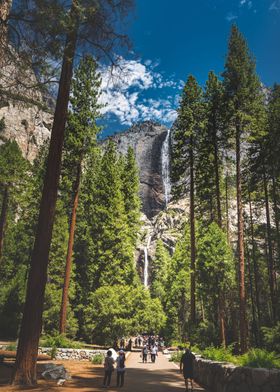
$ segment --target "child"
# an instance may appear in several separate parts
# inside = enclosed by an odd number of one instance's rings
[[[105,373],[103,383],[103,387],[105,388],[110,386],[111,381],[111,377],[112,373],[114,370],[114,360],[112,357],[112,351],[108,350],[107,355],[105,359],[104,366]]]

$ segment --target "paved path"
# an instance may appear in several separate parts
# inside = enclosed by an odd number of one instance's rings
[[[179,373],[179,369],[177,365],[171,362],[160,352],[155,363],[147,362],[149,363],[142,363],[142,359],[140,357],[140,353],[131,353],[127,361],[127,368],[124,391],[139,392],[176,392],[185,392],[185,385],[182,374]],[[195,384],[194,391],[206,391]]]
[[[126,364],[127,368],[125,376],[125,384],[123,388],[116,388],[116,370],[112,376],[111,388],[105,389],[112,392],[120,391],[125,392],[185,392],[185,386],[183,377],[179,372],[178,366],[171,362],[160,352],[155,363],[142,363],[139,352],[134,352],[129,355]],[[39,380],[37,387],[33,388],[25,388],[24,391],[41,392],[95,392],[104,390],[102,386],[104,371],[103,365],[93,366],[90,362],[72,361],[63,361],[64,366],[68,369],[73,378],[61,387],[56,386],[54,382]],[[9,386],[10,372],[1,375],[5,368],[0,367],[0,392],[14,392],[22,391],[21,388]],[[206,391],[195,384],[194,391]],[[40,374],[41,363],[39,364],[38,369]],[[61,361],[55,361],[56,363],[61,364]]]

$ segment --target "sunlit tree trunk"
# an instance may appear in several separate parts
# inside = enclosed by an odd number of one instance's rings
[[[260,301],[259,284],[260,278],[258,265],[257,263],[256,252],[255,237],[253,219],[252,208],[251,195],[250,191],[248,192],[249,200],[250,224],[250,234],[252,250],[253,269],[254,271],[254,283],[256,302],[258,325],[258,341],[260,341],[259,336],[259,332],[261,320]]]
[[[194,164],[193,137],[191,134],[190,141],[190,225],[191,247],[191,323],[194,325],[196,322],[196,265],[196,247],[195,228],[195,224],[194,201]]]
[[[20,332],[15,366],[12,380],[14,384],[19,384],[32,385],[36,383],[36,364],[38,352],[38,347],[42,324],[42,318],[45,288],[47,279],[47,270],[54,218],[60,172],[63,142],[69,99],[71,79],[72,79],[73,63],[77,39],[78,15],[77,7],[79,2],[73,0],[71,12],[73,19],[73,25],[72,30],[68,33],[64,53],[56,105],[48,158],[40,207],[38,223],[28,279],[26,298]]]
[[[265,170],[264,168],[263,178],[263,182],[265,197],[266,220],[267,237],[268,253],[268,260],[269,278],[270,296],[272,308],[272,320],[274,325],[276,322],[277,307],[276,294],[276,289],[275,280],[276,282],[275,273],[275,269],[273,257],[272,241],[271,234],[271,223],[269,203],[268,188],[267,180]]]
[[[241,164],[240,141],[241,130],[239,124],[237,124],[236,129],[236,180],[237,202],[238,228],[238,251],[239,273],[239,311],[240,347],[241,353],[247,352],[247,329],[246,306],[245,281],[245,268],[244,245],[244,233],[243,210],[242,200],[241,177]]]
[[[72,263],[72,259],[74,240],[75,231],[76,223],[76,219],[78,204],[80,186],[81,170],[81,162],[77,168],[77,173],[74,188],[73,203],[70,221],[69,238],[68,243],[68,247],[66,261],[62,298],[60,314],[60,325],[59,329],[61,334],[66,333],[67,313],[67,309],[69,293],[69,288],[71,275]]]

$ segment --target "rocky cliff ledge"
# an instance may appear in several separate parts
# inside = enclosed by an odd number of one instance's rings
[[[140,194],[142,202],[142,210],[149,219],[153,217],[165,208],[165,195],[162,174],[162,148],[168,132],[166,127],[154,122],[148,121],[146,122],[136,124],[126,131],[110,137],[116,144],[119,152],[125,154],[130,146],[134,149],[137,163],[139,168],[140,180]]]

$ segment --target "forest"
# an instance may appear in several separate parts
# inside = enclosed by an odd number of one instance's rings
[[[101,78],[95,56],[82,56],[70,79],[67,95],[62,77],[55,110],[52,139],[42,145],[33,163],[25,159],[17,143],[2,136],[6,126],[4,118],[0,120],[0,274],[0,335],[2,339],[19,339],[18,366],[22,373],[15,375],[30,383],[31,375],[24,372],[22,352],[38,351],[39,338],[66,336],[69,340],[106,345],[112,345],[116,338],[134,336],[145,331],[152,331],[163,336],[172,345],[192,344],[201,350],[211,347],[228,347],[236,354],[243,354],[253,347],[280,353],[280,143],[280,85],[264,86],[257,75],[254,57],[237,25],[232,25],[224,70],[221,76],[210,70],[205,86],[200,86],[193,75],[189,75],[181,93],[176,120],[170,132],[172,202],[187,197],[186,223],[172,255],[161,240],[157,242],[156,253],[151,266],[151,283],[148,289],[143,284],[136,267],[135,251],[141,235],[141,200],[139,194],[139,171],[132,147],[126,155],[121,155],[112,141],[100,143],[100,92]],[[55,140],[55,126],[64,128],[59,122],[63,117],[65,124],[64,137]],[[69,67],[69,58],[73,61],[75,48],[64,57],[64,65]],[[236,216],[236,227],[230,227],[230,213]],[[38,339],[30,343],[29,329]],[[75,28],[71,25],[67,34],[70,40]],[[59,164],[57,146],[62,146]],[[26,323],[31,314],[33,322]],[[0,100],[8,99],[1,93]],[[56,55],[62,55],[59,47]],[[65,50],[71,50],[71,44]]]

